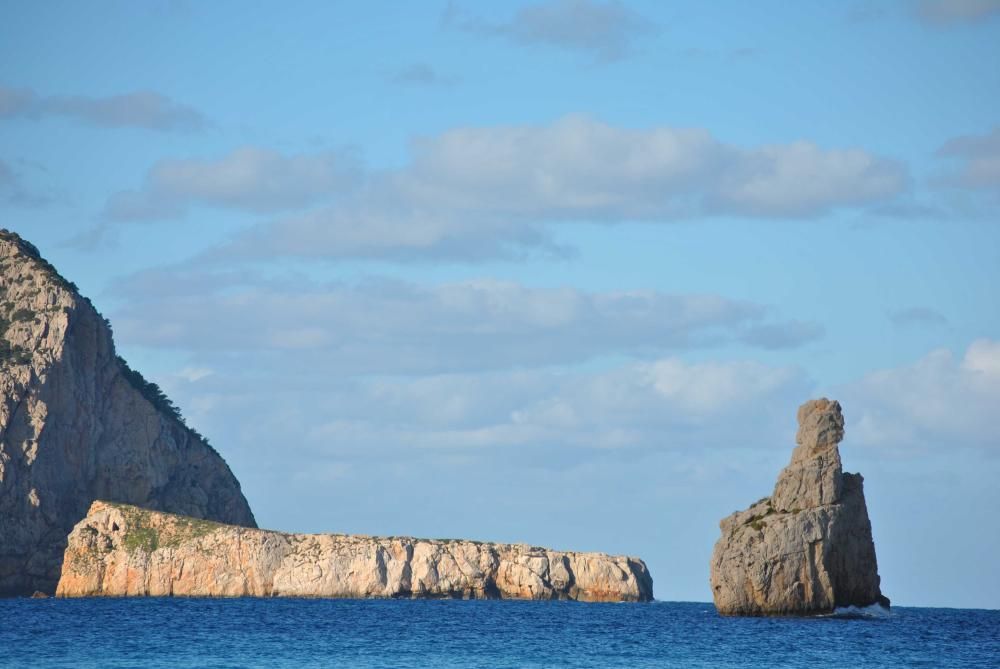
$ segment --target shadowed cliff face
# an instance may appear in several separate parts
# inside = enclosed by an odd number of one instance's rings
[[[185,427],[167,400],[116,356],[110,328],[88,301],[39,256],[35,248],[8,231],[0,231],[0,595],[29,594],[35,590],[54,592],[69,531],[84,516],[94,499],[111,499],[236,524],[255,526],[254,518],[236,480],[226,463],[198,434]]]
[[[548,599],[570,599],[584,601],[651,601],[652,581],[644,563],[636,558],[556,551],[531,546],[464,541],[340,535],[298,535],[230,526],[98,501],[71,533],[57,594],[64,597],[93,596],[276,596],[364,598],[368,597]]]
[[[799,408],[797,443],[790,464],[780,474],[771,497],[762,499],[743,512],[736,512],[719,522],[722,534],[713,551],[710,580],[715,604],[720,613],[734,615],[822,614],[843,606],[863,606],[889,603],[880,591],[876,557],[860,474],[843,474],[838,445],[844,434],[844,419],[838,402],[821,399],[807,402]]]

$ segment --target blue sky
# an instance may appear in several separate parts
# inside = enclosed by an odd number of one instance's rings
[[[29,238],[112,319],[122,354],[169,393],[234,467],[261,525],[291,530],[477,538],[636,554],[648,561],[659,599],[708,601],[708,560],[721,517],[769,492],[792,448],[797,404],[821,393],[841,400],[846,415],[845,468],[863,472],[885,592],[900,604],[996,608],[1000,450],[994,419],[1000,398],[1000,3],[990,0],[690,4],[550,0],[531,2],[320,3],[148,2],[9,4],[0,9],[0,206],[5,226]]]

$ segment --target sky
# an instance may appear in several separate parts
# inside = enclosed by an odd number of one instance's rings
[[[884,592],[900,605],[1000,608],[995,556],[1000,552],[1000,435],[1000,2],[993,0],[707,3],[544,0],[509,2],[60,2],[0,4],[0,223],[30,240],[111,319],[121,355],[163,388],[230,463],[262,527],[299,531],[470,538],[637,555],[647,561],[660,600],[711,601],[707,567],[721,518],[769,493],[794,444],[797,405],[819,395],[839,399],[845,413],[844,467],[863,474]]]

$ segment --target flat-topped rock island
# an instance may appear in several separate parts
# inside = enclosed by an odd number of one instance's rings
[[[607,602],[642,602],[652,600],[652,580],[644,562],[638,558],[551,550],[519,544],[328,534],[291,534],[229,525],[143,509],[134,506],[97,501],[69,536],[57,592],[60,597],[114,596],[267,597],[528,599],[533,600],[560,599]]]

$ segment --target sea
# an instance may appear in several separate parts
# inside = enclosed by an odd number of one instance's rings
[[[0,667],[37,668],[189,668],[410,667],[475,669],[566,667],[597,668],[851,668],[912,667],[1000,668],[1000,611],[901,607],[845,611],[829,616],[805,618],[735,618],[719,616],[709,603],[587,604],[577,602],[240,599],[99,599],[0,599]]]

